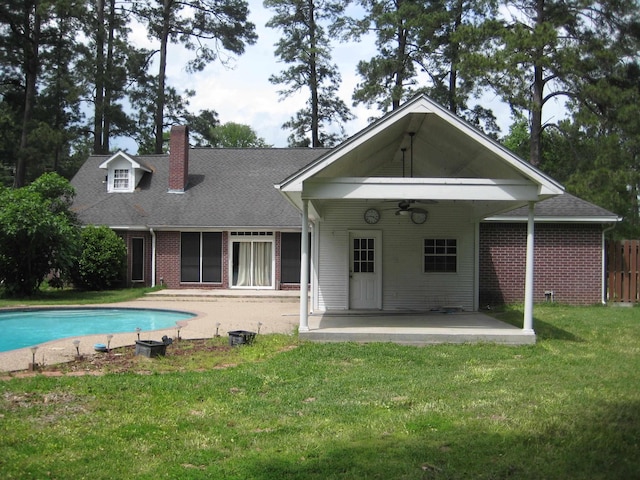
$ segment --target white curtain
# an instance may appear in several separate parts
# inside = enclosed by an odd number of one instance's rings
[[[237,244],[239,255],[237,269],[237,277],[236,286],[251,286],[251,244],[242,242]]]
[[[272,249],[272,244],[269,242],[257,242],[253,244],[254,257],[253,261],[254,265],[253,269],[254,275],[254,286],[271,286]]]
[[[234,286],[271,286],[272,278],[272,242],[239,242],[234,245],[238,252],[238,264],[233,267],[237,272],[237,278]]]

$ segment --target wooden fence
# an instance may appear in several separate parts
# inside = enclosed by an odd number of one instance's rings
[[[607,285],[607,297],[609,302],[640,302],[640,240],[627,240],[623,241],[608,241],[606,247]]]

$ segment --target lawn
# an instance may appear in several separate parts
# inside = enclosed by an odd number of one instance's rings
[[[115,373],[98,377],[24,378],[0,382],[0,478],[105,479],[109,478],[238,479],[618,479],[640,478],[640,309],[631,308],[536,306],[534,325],[539,335],[536,346],[442,345],[419,348],[384,344],[300,344],[294,336],[259,336],[255,345],[234,348],[232,362],[222,358],[203,371],[195,361],[185,371],[159,374]],[[511,308],[496,316],[517,324],[523,312]]]

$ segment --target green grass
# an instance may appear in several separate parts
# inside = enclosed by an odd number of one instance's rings
[[[30,298],[15,298],[5,297],[0,288],[0,307],[11,307],[27,305],[33,306],[48,305],[83,305],[105,303],[114,303],[134,300],[140,298],[146,293],[159,289],[159,286],[154,288],[134,288],[118,289],[92,292],[88,291],[80,291],[66,288],[62,289],[43,288]]]
[[[640,309],[537,306],[534,325],[539,335],[536,346],[514,347],[491,345],[443,345],[420,348],[383,344],[297,344],[297,338],[259,336],[256,345],[236,349],[233,368],[199,370],[204,360],[195,361],[188,371],[151,375],[111,374],[100,377],[25,378],[0,382],[0,478],[297,479],[625,479],[640,478]],[[510,308],[496,316],[517,324],[523,313]]]

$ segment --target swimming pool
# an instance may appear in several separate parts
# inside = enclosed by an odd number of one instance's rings
[[[165,329],[175,326],[177,321],[188,319],[196,315],[188,312],[150,309],[122,308],[54,308],[10,310],[0,311],[0,352],[27,347],[53,340],[84,335],[135,332],[138,327],[143,331]]]

